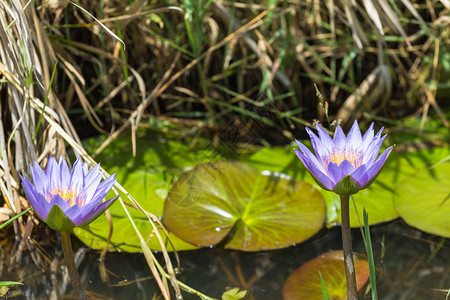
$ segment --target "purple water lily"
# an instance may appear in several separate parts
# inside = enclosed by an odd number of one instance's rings
[[[26,175],[20,176],[25,194],[37,215],[53,229],[66,231],[78,226],[82,226],[91,222],[107,209],[114,202],[117,197],[101,203],[102,200],[111,189],[116,180],[115,173],[100,183],[103,173],[99,169],[99,165],[97,165],[89,171],[87,163],[84,163],[79,159],[75,162],[71,171],[62,156],[58,162],[51,156],[49,160],[45,172],[44,172],[35,160],[34,166],[30,166],[33,184]]]
[[[381,146],[386,136],[381,137],[382,128],[374,137],[373,122],[362,137],[356,120],[346,138],[340,126],[338,125],[333,139],[320,125],[316,126],[319,136],[316,136],[308,127],[306,129],[310,137],[316,155],[314,156],[309,149],[301,143],[297,141],[300,150],[294,149],[297,155],[320,186],[325,189],[343,195],[348,195],[356,193],[360,190],[369,186],[376,178],[385,162],[393,147],[391,146],[377,158]]]

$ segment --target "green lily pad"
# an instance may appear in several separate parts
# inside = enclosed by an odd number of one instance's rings
[[[408,224],[428,233],[450,238],[450,224],[449,220],[450,212],[450,162],[439,164],[432,168],[419,170],[412,176],[399,185],[397,192],[399,196],[395,200],[394,204],[399,214]]]
[[[284,300],[295,300],[299,299],[318,300],[323,300],[323,297],[319,272],[323,277],[330,299],[346,299],[347,288],[346,283],[343,251],[337,250],[325,253],[307,262],[293,272],[286,281],[283,287],[283,296]],[[355,254],[354,258],[356,281],[358,291],[365,285],[369,278],[369,267],[366,259],[358,258]]]
[[[201,162],[208,161],[220,157],[213,148],[204,143],[194,146],[168,139],[164,135],[154,133],[143,136],[137,138],[136,157],[132,156],[131,137],[118,137],[95,158],[109,174],[116,172],[117,181],[139,202],[143,209],[158,217],[162,215],[164,202],[173,181],[181,174]],[[132,225],[120,204],[116,201],[110,208],[114,228],[110,246],[112,250],[119,250],[131,252],[141,252],[140,241],[136,235]],[[81,241],[95,249],[101,249],[105,246],[109,233],[109,227],[106,215],[102,215],[88,226],[75,228],[74,232]],[[152,227],[147,218],[140,210],[127,207],[137,226],[145,238],[150,236]],[[188,244],[175,236],[169,235],[176,250],[186,250],[198,248]],[[90,153],[94,152],[104,139],[88,139],[84,145]],[[148,242],[151,250],[161,250],[155,236]],[[111,192],[106,199],[115,196]],[[126,197],[122,195],[123,201],[129,201]]]
[[[186,242],[200,246],[212,246],[224,241],[226,248],[248,251],[255,251],[282,248],[304,241],[322,228],[325,216],[325,201],[318,191],[306,182],[293,180],[284,175],[269,173],[262,173],[247,164],[240,162],[218,161],[213,163],[200,164],[193,169],[181,175],[170,191],[164,207],[163,223],[176,235]]]

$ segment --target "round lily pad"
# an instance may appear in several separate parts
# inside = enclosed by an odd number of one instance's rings
[[[325,217],[325,202],[320,192],[306,182],[294,180],[287,176],[269,172],[261,172],[247,164],[241,162],[217,161],[218,162],[200,164],[193,169],[182,174],[174,184],[171,189],[165,203],[163,217],[164,223],[170,231],[183,240],[189,243],[200,246],[207,246],[216,245],[224,240],[225,248],[236,249],[246,251],[255,251],[282,248],[304,241],[316,233],[322,228]]]
[[[284,300],[299,300],[303,299],[314,300],[324,300],[321,284],[320,273],[324,280],[330,299],[346,299],[347,292],[343,252],[342,250],[334,250],[321,255],[307,262],[293,272],[286,281],[283,288],[283,296]],[[354,257],[355,271],[356,276],[357,290],[361,289],[369,279],[369,267],[366,259],[359,258],[355,255]]]
[[[408,224],[428,233],[439,235],[450,239],[450,224],[449,220],[450,212],[450,162],[439,164],[432,168],[425,168],[419,171],[399,185],[397,192],[399,196],[395,200],[395,207],[400,215]]]

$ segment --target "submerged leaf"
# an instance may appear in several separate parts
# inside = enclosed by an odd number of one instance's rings
[[[322,276],[326,286],[330,299],[346,299],[347,293],[343,251],[337,250],[325,253],[307,262],[293,272],[286,281],[283,287],[283,296],[284,300],[296,300],[300,299],[317,300],[323,300],[321,277]],[[359,291],[365,284],[369,278],[369,267],[366,259],[357,258],[355,254],[354,260],[357,288]]]

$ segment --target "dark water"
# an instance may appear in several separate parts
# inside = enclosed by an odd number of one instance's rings
[[[226,250],[219,247],[179,253],[182,269],[178,277],[181,281],[211,297],[219,298],[226,288],[238,287],[250,290],[249,299],[267,300],[282,299],[282,287],[288,275],[305,262],[325,252],[340,249],[340,228],[332,228],[321,232],[307,242],[285,249],[252,253]],[[372,240],[377,268],[377,282],[380,299],[445,299],[445,292],[437,290],[448,290],[450,286],[450,242],[439,237],[426,234],[408,227],[402,221],[398,220],[388,224],[371,227]],[[105,265],[109,275],[109,283],[101,282],[99,271],[99,252],[83,247],[78,251],[81,256],[80,273],[91,299],[162,299],[142,254],[108,253],[105,259]],[[71,288],[59,271],[63,271],[61,253],[56,249],[54,255],[59,258],[53,266],[53,271],[38,269],[33,259],[29,259],[27,265],[17,272],[24,280],[24,285],[13,288],[5,295],[3,299],[49,299],[52,289],[66,295],[58,299],[74,299],[70,295]],[[352,231],[354,252],[365,253],[359,229]],[[184,299],[200,299],[196,296],[183,293]],[[1,280],[12,280],[21,278],[10,278],[13,274],[9,272],[8,277]],[[362,299],[370,299],[370,295],[365,295]],[[160,254],[156,254],[159,259],[163,261]],[[23,254],[29,256],[31,252]]]

